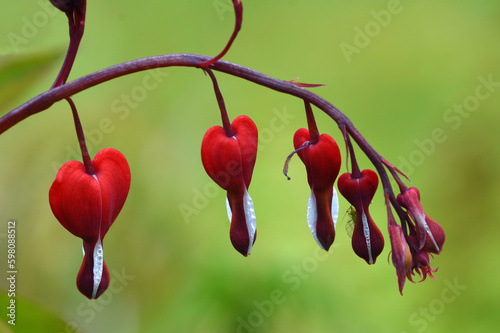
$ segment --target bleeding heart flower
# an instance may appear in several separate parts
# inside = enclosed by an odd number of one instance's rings
[[[207,173],[220,187],[227,191],[227,209],[229,220],[231,221],[230,238],[234,248],[244,256],[250,255],[256,236],[256,221],[253,203],[248,191],[256,159],[258,139],[257,127],[249,117],[243,115],[236,118],[231,125],[234,136],[228,136],[223,127],[217,126],[211,127],[204,136],[201,149],[202,162]]]
[[[417,188],[411,187],[398,195],[397,200],[404,208],[406,208],[412,220],[414,221],[417,232],[417,248],[422,251],[438,254],[440,254],[445,240],[445,233],[441,226],[428,216],[424,211],[420,201],[420,194]]]
[[[294,139],[294,146],[296,151],[306,168],[309,185],[311,189],[311,194],[309,199],[307,216],[308,224],[314,238],[321,248],[328,251],[334,240],[335,236],[335,226],[338,216],[339,209],[337,192],[333,186],[340,169],[341,161],[341,157],[338,145],[332,137],[327,134],[322,134],[315,138],[311,138],[309,130],[302,128],[295,132]]]
[[[408,273],[409,273],[412,263],[412,256],[408,245],[406,241],[404,233],[401,226],[394,223],[389,226],[389,236],[391,241],[392,253],[392,261],[394,266],[395,266],[398,279],[398,284],[399,290],[402,296],[402,292],[406,279]]]
[[[373,171],[368,169],[361,171],[359,179],[355,177],[350,173],[345,173],[340,176],[338,182],[338,187],[340,192],[354,207],[356,211],[356,221],[352,238],[352,246],[355,253],[369,264],[374,264],[378,255],[382,252],[384,245],[384,241],[383,236],[379,229],[371,218],[368,208],[376,191],[378,184],[378,179],[377,174]]]
[[[83,240],[84,259],[77,277],[77,286],[81,293],[90,299],[97,298],[107,289],[109,282],[109,273],[103,258],[103,238],[121,210],[127,197],[131,178],[129,166],[124,156],[115,149],[108,148],[99,152],[95,157],[92,163],[95,174],[88,174],[83,164],[77,161],[70,161],[64,164],[58,172],[49,192],[49,200],[52,211],[59,222],[70,232]]]

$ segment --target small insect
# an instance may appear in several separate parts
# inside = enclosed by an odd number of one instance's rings
[[[355,210],[353,206],[351,206],[347,209],[346,213],[346,217],[348,214],[348,219],[345,225],[345,228],[347,233],[350,238],[352,238],[353,231],[355,226],[357,215]]]

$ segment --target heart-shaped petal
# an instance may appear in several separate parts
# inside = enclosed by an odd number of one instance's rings
[[[318,191],[329,191],[333,185],[340,170],[341,158],[339,147],[333,138],[327,134],[320,134],[317,144],[312,144],[307,148],[297,152],[299,156],[305,165],[307,170],[308,180],[310,187]],[[294,147],[297,149],[302,146],[305,142],[310,141],[310,135],[308,129],[302,128],[297,130],[294,136]]]
[[[220,187],[226,190],[232,190],[241,189],[244,184],[248,190],[256,158],[257,150],[258,133],[256,126],[249,117],[243,115],[236,118],[233,122],[231,126],[234,132],[234,137],[228,137],[222,127],[218,126],[211,127],[206,133],[203,139],[201,148],[202,162],[207,173]],[[244,183],[240,180],[242,176]]]
[[[85,167],[81,162],[75,161],[68,162],[61,167],[49,191],[49,202],[54,215],[63,226],[74,235],[90,243],[96,242],[99,237],[103,238],[121,210],[128,194],[131,179],[129,166],[124,156],[118,151],[110,147],[99,152],[95,157],[92,163],[95,171],[95,175],[90,175],[85,172]]]

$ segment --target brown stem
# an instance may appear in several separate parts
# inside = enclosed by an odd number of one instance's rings
[[[235,135],[233,130],[231,126],[231,123],[229,119],[222,94],[220,90],[215,76],[211,70],[207,68],[204,68],[204,71],[208,73],[213,83],[213,85],[215,93],[221,114],[221,117],[224,129],[227,137],[232,137]]]
[[[83,8],[74,9],[70,12],[66,13],[68,20],[70,39],[68,50],[64,61],[59,73],[55,81],[52,86],[52,88],[65,84],[68,78],[76,57],[80,43],[82,39],[84,31],[85,21],[86,6],[86,2],[84,2]]]
[[[65,98],[69,104],[71,108],[74,120],[75,128],[80,147],[82,154],[83,163],[85,167],[87,174],[91,175],[95,175],[95,173],[89,153],[86,144],[83,130],[78,114],[76,107],[73,101],[70,97]]]
[[[225,55],[232,45],[242,25],[243,13],[243,6],[241,0],[232,0],[235,12],[235,26],[232,34],[228,42],[225,47],[220,54],[213,58],[198,65],[201,67],[207,67],[211,65],[220,59]]]
[[[305,107],[309,133],[311,142],[311,144],[315,144],[318,143],[319,139],[319,133],[314,116],[310,103],[308,101],[304,100]]]
[[[291,179],[288,175],[288,170],[290,161],[294,154],[298,153],[300,151],[305,149],[309,147],[312,143],[311,141],[306,141],[298,148],[291,153],[290,153],[286,159],[283,170],[283,174],[287,177],[288,180],[292,180]]]
[[[352,145],[349,135],[346,131],[345,126],[343,131],[345,143],[347,147],[348,155],[350,156],[351,164],[351,174],[354,179],[360,179],[361,177],[361,172],[357,163],[353,146]]]
[[[6,114],[0,118],[0,134],[30,116],[47,109],[56,102],[104,82],[129,74],[154,68],[178,66],[189,67],[199,67],[199,64],[212,58],[206,56],[194,54],[170,54],[133,60],[106,68],[45,92],[37,96]],[[211,69],[229,74],[250,81],[268,88],[300,98],[314,105],[328,115],[337,123],[341,130],[344,128],[367,156],[373,164],[380,176],[384,191],[389,197],[392,204],[396,209],[401,220],[405,220],[404,212],[399,205],[394,194],[386,171],[383,163],[383,159],[358,131],[347,116],[329,102],[318,95],[308,90],[289,82],[273,78],[249,68],[225,61],[220,60],[212,65]]]

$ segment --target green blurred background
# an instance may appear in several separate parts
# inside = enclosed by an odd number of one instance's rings
[[[48,202],[48,191],[60,164],[80,157],[68,104],[58,103],[5,132],[0,139],[0,267],[6,272],[7,220],[17,221],[17,248],[16,327],[7,324],[7,279],[0,279],[0,332],[100,333],[105,332],[398,332],[496,332],[499,308],[498,259],[499,148],[500,63],[500,3],[496,0],[470,1],[383,1],[279,0],[271,1],[244,1],[243,30],[225,59],[285,80],[299,77],[301,82],[327,84],[313,90],[345,112],[365,137],[387,159],[404,170],[420,190],[425,211],[443,226],[447,237],[443,252],[432,262],[437,278],[418,284],[406,283],[403,298],[398,292],[395,268],[387,262],[390,241],[375,265],[369,266],[353,253],[345,228],[347,203],[342,200],[336,240],[330,253],[319,252],[306,224],[306,205],[309,194],[304,165],[295,157],[290,164],[290,182],[281,173],[286,156],[292,151],[293,132],[306,125],[302,101],[224,74],[217,74],[231,119],[242,113],[251,116],[260,130],[260,146],[250,192],[254,200],[259,234],[252,255],[245,259],[231,247],[223,190],[216,189],[201,165],[200,144],[206,129],[221,122],[210,80],[198,69],[172,68],[134,74],[100,85],[74,96],[84,126],[92,156],[105,147],[117,148],[127,157],[132,173],[132,184],[126,204],[105,239],[105,259],[111,273],[111,287],[99,300],[90,302],[77,291],[75,280],[82,258],[80,240],[67,232],[53,217]],[[218,54],[231,33],[234,20],[229,0],[151,1],[88,1],[86,33],[69,80],[130,59],[168,53]],[[63,60],[68,40],[66,16],[47,6],[48,0],[20,0],[3,4],[0,13],[0,110],[3,114],[49,88]],[[380,189],[371,207],[372,216],[387,236],[385,207]],[[331,134],[345,151],[337,128],[332,120],[316,111],[319,130]],[[369,169],[370,163],[358,153],[361,166]]]

